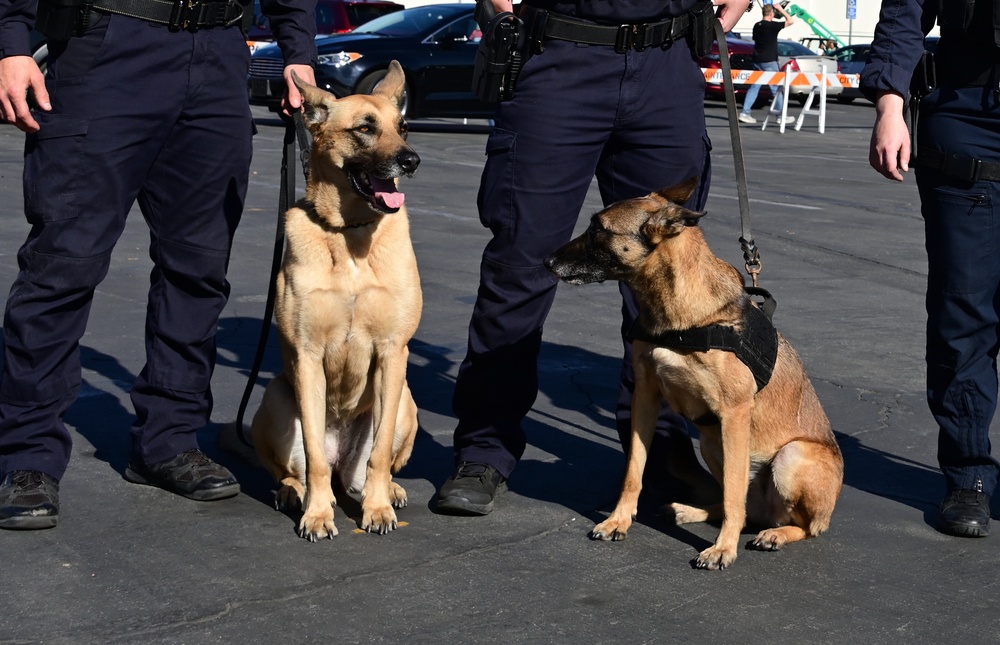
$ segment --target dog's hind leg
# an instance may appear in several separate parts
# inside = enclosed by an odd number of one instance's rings
[[[834,507],[842,486],[843,466],[840,451],[835,445],[803,440],[798,440],[785,445],[777,454],[772,462],[773,491],[781,498],[774,500],[776,509],[774,524],[787,524],[761,531],[751,543],[751,547],[763,550],[777,550],[790,543],[817,536],[828,528]]]
[[[251,428],[254,446],[260,462],[281,486],[275,493],[275,509],[280,510],[295,510],[301,508],[305,494],[305,458],[301,437],[301,427],[298,421],[297,408],[291,386],[283,375],[278,375],[266,388],[261,404],[253,419]]]
[[[398,412],[393,449],[393,462],[391,468],[391,474],[396,474],[403,468],[411,455],[418,427],[417,407],[408,386],[404,384],[400,407]],[[406,491],[390,477],[389,494],[391,503],[394,508],[404,508],[408,502]]]
[[[412,453],[414,443],[418,428],[418,410],[408,385],[404,383],[396,424],[393,446],[393,460],[391,468],[392,473],[398,473],[409,459]]]
[[[721,503],[705,507],[694,506],[677,503],[666,504],[660,511],[666,518],[672,518],[675,523],[679,525],[684,524],[717,521],[723,519],[723,508]]]

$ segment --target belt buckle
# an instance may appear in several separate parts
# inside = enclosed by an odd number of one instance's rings
[[[641,52],[648,48],[646,41],[647,23],[642,23],[633,26],[633,47],[636,52]]]
[[[199,0],[178,0],[174,4],[168,26],[171,31],[178,31],[182,29],[192,31],[197,31],[197,18],[196,11],[199,7]]]
[[[623,54],[632,48],[634,41],[634,29],[633,25],[627,24],[623,24],[619,26],[616,36],[614,47],[615,53]]]
[[[978,181],[981,169],[981,160],[975,158],[953,154],[949,154],[945,156],[942,168],[942,173],[964,180],[974,182]]]

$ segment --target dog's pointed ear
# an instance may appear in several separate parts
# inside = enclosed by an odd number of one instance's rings
[[[303,117],[306,124],[315,125],[326,121],[336,99],[333,95],[301,80],[293,70],[291,76],[293,82],[303,95]]]
[[[405,74],[401,66],[398,61],[392,60],[389,65],[386,75],[376,84],[372,91],[372,95],[376,95],[385,98],[400,108],[405,86]]]
[[[697,221],[704,216],[704,212],[693,211],[682,206],[669,199],[665,198],[664,191],[659,191],[648,196],[658,203],[658,208],[652,212],[646,222],[642,227],[642,231],[649,241],[655,245],[667,238],[675,236],[682,232],[686,227],[697,225]]]
[[[686,203],[693,194],[698,184],[698,177],[691,177],[686,180],[676,185],[658,190],[657,194],[664,199],[678,205],[682,205]]]

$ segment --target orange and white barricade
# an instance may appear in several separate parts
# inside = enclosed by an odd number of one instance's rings
[[[807,86],[811,88],[801,111],[795,121],[795,131],[801,130],[805,116],[815,114],[819,116],[819,133],[825,133],[825,127],[827,88],[833,86],[858,88],[860,75],[828,74],[825,66],[821,66],[822,73],[790,72],[770,72],[754,70],[732,70],[733,84],[742,84],[779,85],[761,129],[766,128],[771,115],[782,117],[778,121],[780,132],[784,133],[788,107],[789,87]],[[707,83],[722,84],[722,69],[702,69]],[[775,110],[774,105],[780,92],[784,97],[781,110]],[[819,108],[813,108],[813,103],[818,95],[819,101]]]

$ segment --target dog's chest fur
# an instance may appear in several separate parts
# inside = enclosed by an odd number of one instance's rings
[[[328,431],[347,423],[370,410],[373,402],[372,377],[377,355],[403,347],[416,331],[422,304],[421,294],[405,211],[384,216],[370,226],[346,229],[330,229],[299,209],[291,209],[287,219],[288,250],[278,281],[276,311],[285,347],[293,347],[323,361],[326,378],[327,419]]]

